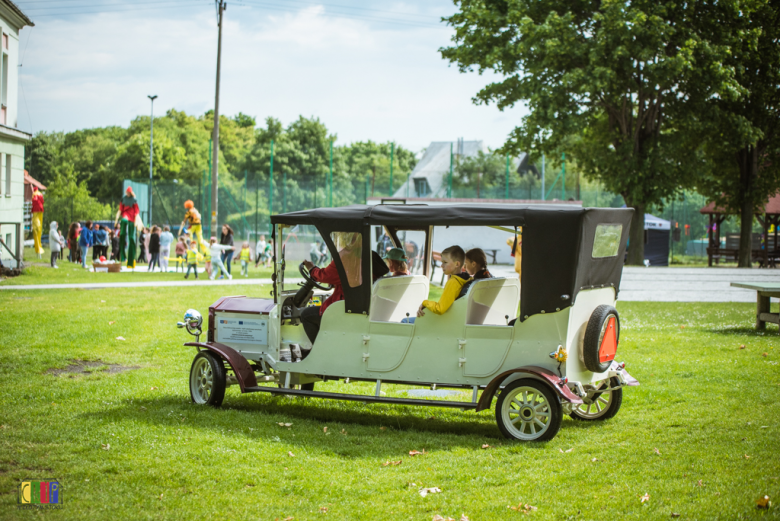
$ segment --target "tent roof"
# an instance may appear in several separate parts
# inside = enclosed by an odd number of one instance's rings
[[[24,173],[24,183],[38,187],[39,190],[45,191],[48,188],[35,179],[25,170]]]
[[[764,212],[755,212],[758,214],[765,214],[776,215],[780,214],[780,193],[779,193],[772,197],[771,197],[764,207]],[[700,209],[700,213],[705,214],[734,214],[737,212],[732,212],[720,207],[716,208],[714,202],[710,202],[708,205]]]
[[[645,226],[645,230],[651,229],[654,230],[671,230],[671,225],[670,221],[659,218],[648,213],[646,213],[644,218]]]

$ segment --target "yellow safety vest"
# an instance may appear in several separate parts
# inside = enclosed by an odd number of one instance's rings
[[[245,261],[249,261],[250,259],[250,250],[248,249],[242,249],[240,253],[240,260]]]
[[[187,260],[188,264],[193,264],[197,265],[197,261],[198,253],[196,250],[188,249],[187,254]]]

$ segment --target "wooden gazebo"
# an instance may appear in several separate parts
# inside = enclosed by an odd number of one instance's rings
[[[761,267],[775,267],[780,259],[780,249],[778,249],[778,226],[780,222],[780,192],[768,200],[762,212],[756,212],[755,217],[763,228],[763,232],[752,234],[751,260],[758,262]],[[730,215],[735,215],[735,212],[730,212],[720,207],[716,208],[715,203],[713,202],[700,209],[700,213],[709,215],[708,238],[708,265],[718,264],[720,259],[737,261],[739,252],[739,235],[730,235],[726,237],[726,243],[724,248],[721,239],[721,223]],[[769,235],[769,227],[774,225],[773,235]]]

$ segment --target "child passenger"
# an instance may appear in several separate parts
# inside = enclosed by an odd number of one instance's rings
[[[390,272],[387,276],[393,277],[409,275],[407,263],[407,258],[404,252],[401,248],[392,248],[387,251],[384,257],[385,260]]]
[[[465,296],[472,283],[476,280],[490,278],[494,278],[487,268],[487,260],[485,252],[479,248],[474,248],[465,253],[465,257],[464,266],[465,270],[471,278],[463,285],[459,294],[458,298]]]
[[[445,286],[438,302],[428,300],[424,300],[420,306],[417,313],[417,317],[424,316],[426,308],[436,314],[444,314],[460,296],[460,292],[462,288],[471,278],[468,273],[462,273],[465,260],[465,251],[460,247],[456,245],[447,248],[441,252],[441,266],[444,273],[450,277]],[[406,318],[401,321],[407,323],[414,323],[415,318]]]

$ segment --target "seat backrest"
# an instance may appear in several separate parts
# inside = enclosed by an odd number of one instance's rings
[[[507,325],[507,315],[511,319],[517,317],[517,309],[520,299],[520,278],[490,278],[476,280],[472,283],[467,295],[468,301],[466,316],[466,325]]]
[[[416,316],[416,312],[423,300],[428,299],[429,283],[427,277],[420,275],[408,275],[410,276],[385,277],[378,279],[374,284],[372,293],[369,317],[371,321],[394,322],[400,322],[408,313],[410,317]]]

